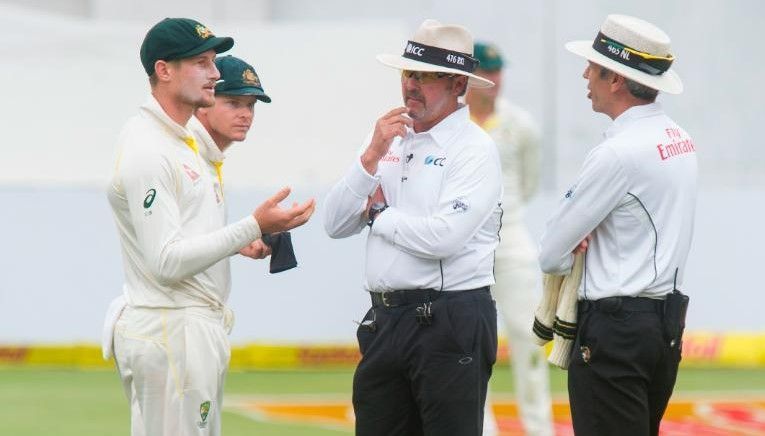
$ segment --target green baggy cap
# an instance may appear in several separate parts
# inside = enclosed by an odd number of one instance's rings
[[[141,46],[140,53],[141,62],[147,74],[151,76],[154,72],[154,66],[157,60],[168,61],[192,57],[209,50],[213,50],[217,53],[221,53],[230,49],[234,44],[234,40],[230,37],[217,37],[204,25],[194,20],[185,18],[165,18],[150,29],[147,33]]]
[[[251,95],[266,103],[271,103],[271,98],[265,93],[259,78],[253,67],[241,59],[229,55],[216,58],[215,63],[221,75],[221,81],[216,85],[215,90],[216,95]]]
[[[479,60],[478,68],[479,68],[485,71],[496,71],[502,69],[504,62],[499,50],[495,46],[488,43],[480,42],[474,43],[474,57]]]

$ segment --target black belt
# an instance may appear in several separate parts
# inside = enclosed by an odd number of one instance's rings
[[[489,286],[467,290],[453,291],[442,291],[431,289],[398,290],[394,291],[378,292],[370,292],[371,301],[374,307],[396,307],[414,304],[420,304],[433,301],[439,298],[444,298],[455,297],[469,292],[482,291],[489,292]]]
[[[597,300],[582,300],[578,301],[578,308],[579,312],[585,312],[597,310],[606,313],[615,313],[619,311],[634,312],[653,312],[661,314],[663,310],[664,300],[656,299],[645,297],[608,297]]]

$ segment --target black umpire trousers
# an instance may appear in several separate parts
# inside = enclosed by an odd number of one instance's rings
[[[587,436],[637,436],[658,435],[659,425],[673,390],[681,357],[681,343],[671,347],[663,335],[662,301],[643,298],[613,297],[595,301],[580,301],[578,314],[579,326],[568,371],[568,386],[572,417],[575,434]]]
[[[422,303],[409,301],[390,307],[378,302],[367,313],[357,332],[359,346],[362,357],[355,372],[353,384],[353,403],[356,420],[356,436],[414,436],[421,435],[478,436],[482,435],[483,411],[488,383],[497,354],[496,307],[487,287],[477,290],[450,292],[432,292],[431,305],[432,320],[430,325],[418,322],[416,309]]]

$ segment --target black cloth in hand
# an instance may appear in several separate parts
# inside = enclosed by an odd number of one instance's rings
[[[296,267],[297,263],[291,239],[291,232],[283,232],[279,233],[262,235],[262,241],[271,248],[272,253],[270,259],[270,274],[279,273]]]

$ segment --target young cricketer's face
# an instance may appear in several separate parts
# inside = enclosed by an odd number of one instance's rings
[[[220,94],[215,97],[215,101],[213,107],[201,108],[198,111],[198,115],[211,135],[219,145],[228,144],[235,141],[240,142],[246,139],[247,134],[252,124],[254,113],[254,106],[257,101],[257,97],[250,95],[230,95]]]
[[[188,105],[193,108],[208,107],[215,104],[214,90],[216,81],[220,78],[220,74],[215,65],[214,61],[216,54],[214,50],[209,50],[196,56],[169,62],[167,68],[170,75],[170,83],[173,94],[180,104]]]
[[[468,103],[474,99],[482,101],[489,101],[494,102],[498,96],[501,88],[502,76],[502,70],[497,70],[489,71],[478,68],[473,73],[477,75],[494,82],[495,86],[486,88],[482,88],[472,87],[467,90],[466,100]]]

